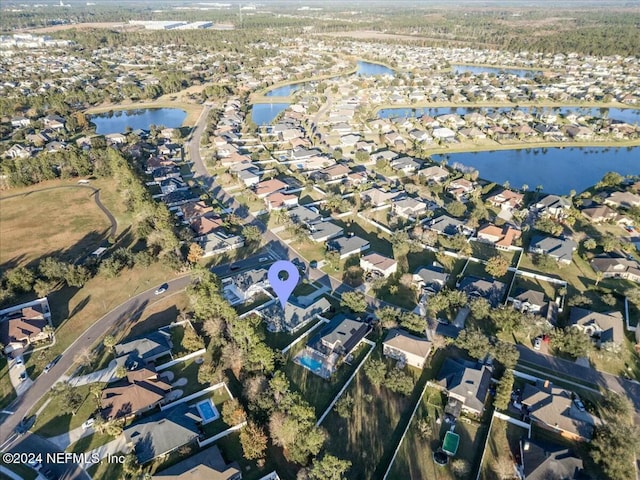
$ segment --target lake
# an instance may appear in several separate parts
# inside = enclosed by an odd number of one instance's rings
[[[569,194],[572,189],[579,193],[598,182],[609,170],[625,175],[631,174],[636,175],[640,174],[640,147],[625,147],[609,148],[605,147],[559,148],[554,147],[466,153],[456,153],[444,155],[431,155],[437,163],[445,157],[449,166],[460,165],[477,169],[482,178],[501,184],[507,181],[513,188],[519,188],[526,184],[532,190],[541,184],[545,193]]]
[[[96,133],[102,135],[114,133],[124,133],[129,126],[132,130],[140,129],[149,130],[150,126],[153,125],[169,128],[176,128],[181,126],[187,115],[184,110],[169,108],[151,108],[147,109],[123,110],[117,110],[89,116],[89,120],[96,125]]]
[[[625,122],[631,124],[640,123],[640,109],[626,108],[580,107],[518,107],[518,110],[535,113],[550,112],[555,112],[564,116],[572,112],[581,115],[591,116],[600,118],[604,115],[609,118]],[[516,109],[513,107],[426,107],[422,108],[389,108],[378,110],[378,118],[412,118],[427,115],[433,117],[445,114],[454,114],[463,115],[472,112],[477,112],[485,114],[493,112],[498,112],[502,113]]]
[[[389,75],[395,75],[395,71],[383,65],[364,61],[358,61],[355,75],[362,76]],[[284,97],[292,95],[295,92],[306,86],[318,82],[308,82],[304,81],[279,87],[269,90],[265,94],[265,96],[272,97]],[[341,77],[333,77],[337,79]]]
[[[474,74],[480,74],[485,73],[489,74],[493,73],[497,75],[503,73],[524,77],[528,76],[533,77],[536,73],[541,73],[540,71],[512,68],[501,68],[472,65],[452,65],[452,69],[455,74],[462,74],[468,72]]]
[[[258,104],[253,104],[251,111],[251,118],[254,123],[259,126],[270,124],[276,116],[290,105],[289,103],[273,103],[265,104],[262,103]]]

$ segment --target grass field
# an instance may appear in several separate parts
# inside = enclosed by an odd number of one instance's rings
[[[8,365],[6,357],[2,356],[0,358],[0,408],[3,408],[10,404],[16,397],[16,394],[9,377],[9,372]]]
[[[520,439],[528,435],[527,430],[523,428],[494,417],[492,427],[489,433],[489,438],[480,471],[480,480],[501,480],[501,467],[514,461],[514,454],[518,452],[518,446]]]
[[[82,385],[84,386],[75,387],[80,395],[84,399],[74,416],[70,413],[62,413],[63,407],[60,399],[52,397],[50,402],[38,416],[35,424],[32,430],[38,434],[47,437],[55,436],[81,426],[83,422],[89,418],[97,409],[97,405],[95,397],[90,392],[91,385]]]
[[[110,224],[104,213],[97,206],[92,196],[92,190],[85,188],[59,188],[59,189],[36,192],[5,199],[0,198],[0,262],[5,268],[20,265],[25,265],[44,256],[56,255],[67,261],[75,261],[97,248],[107,237]],[[11,190],[10,195],[32,191],[27,189]],[[60,182],[47,182],[54,186],[73,185]],[[42,185],[38,188],[47,188],[48,185]]]
[[[35,470],[30,468],[25,465],[14,463],[8,464],[0,460],[0,465],[15,473],[24,480],[35,480],[38,476]],[[0,473],[0,480],[10,480],[12,478]]]
[[[93,449],[106,444],[111,441],[116,439],[110,435],[106,434],[101,434],[97,432],[82,438],[77,441],[69,446],[66,450],[68,452],[78,453],[87,452]]]

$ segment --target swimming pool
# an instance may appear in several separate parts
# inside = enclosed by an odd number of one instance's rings
[[[196,407],[202,420],[202,423],[205,424],[212,422],[219,418],[219,414],[215,406],[210,399],[199,402]]]
[[[322,368],[322,362],[316,359],[306,355],[301,355],[303,356],[298,357],[298,362],[303,366],[313,372],[319,372]]]

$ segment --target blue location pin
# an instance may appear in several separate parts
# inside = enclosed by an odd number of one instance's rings
[[[283,260],[273,263],[268,272],[268,279],[271,286],[277,295],[283,309],[285,308],[285,304],[298,283],[300,276],[299,272],[296,266],[289,261]],[[280,274],[285,271],[288,275],[286,280],[281,279]]]

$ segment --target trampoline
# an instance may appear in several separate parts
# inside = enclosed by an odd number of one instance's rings
[[[442,449],[447,455],[452,456],[456,454],[459,444],[459,435],[451,431],[447,431],[444,439]]]

